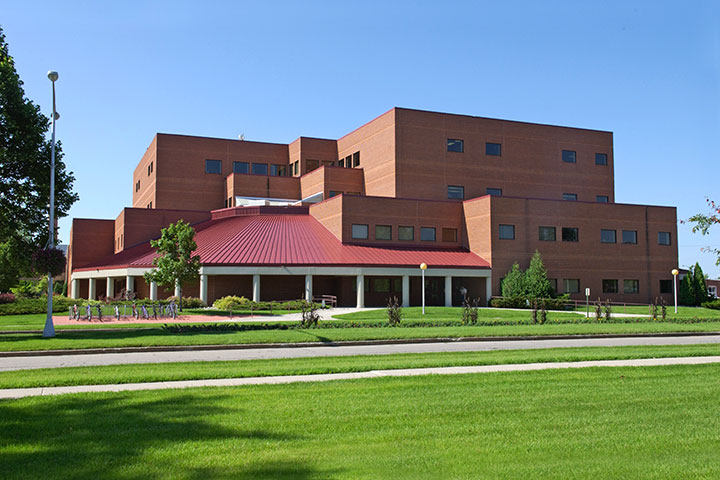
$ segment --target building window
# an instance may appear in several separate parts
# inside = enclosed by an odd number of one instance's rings
[[[622,243],[625,244],[637,244],[637,231],[626,230],[622,230]]]
[[[245,174],[249,173],[249,163],[247,162],[233,162],[233,173],[238,174]]]
[[[624,289],[624,293],[628,294],[639,293],[639,280],[624,280],[623,283]]]
[[[392,227],[389,225],[375,225],[375,240],[392,240]]]
[[[601,232],[601,243],[616,243],[616,230],[602,229]]]
[[[567,201],[577,201],[577,194],[573,193],[563,193],[562,198]]]
[[[421,227],[420,230],[420,240],[423,241],[430,241],[432,242],[436,241],[436,229],[433,227]]]
[[[339,159],[337,165],[342,168],[343,166],[344,168],[344,158],[340,158],[342,159]]]
[[[502,239],[509,239],[514,240],[515,238],[515,226],[513,225],[505,225],[501,224],[500,226],[499,224],[499,238]]]
[[[219,160],[214,160],[206,159],[205,172],[207,174],[222,174],[222,162]]]
[[[658,244],[661,245],[671,245],[671,233],[669,232],[658,232]]]
[[[662,294],[666,294],[673,293],[673,281],[671,280],[661,280],[659,281],[660,285],[660,293]]]
[[[553,292],[557,293],[558,291],[558,280],[555,278],[549,278],[548,280],[553,290]]]
[[[564,292],[562,293],[579,293],[579,279],[563,279],[563,288]]]
[[[539,241],[556,241],[556,228],[547,226],[539,226]]]
[[[389,293],[391,286],[391,278],[373,278],[372,281],[372,291],[376,293]]]
[[[368,239],[368,224],[352,224],[352,239]]]
[[[140,189],[140,182],[139,179],[136,183],[135,187],[135,191],[138,192]]]
[[[335,196],[339,195],[343,193],[342,191],[336,191],[330,190],[328,196],[328,198],[331,198]]]
[[[609,197],[605,195],[597,195],[596,198],[596,202],[601,203],[608,203],[609,201]]]
[[[486,155],[496,156],[500,156],[501,154],[501,144],[499,143],[494,143],[486,142],[485,147],[486,145]]]
[[[717,286],[715,285],[710,285],[708,286],[707,287],[708,295],[713,298],[717,298]]]
[[[464,143],[462,139],[447,139],[447,151],[450,152],[455,152],[462,153],[464,150]]]
[[[567,242],[579,242],[579,232],[578,228],[574,228],[562,227],[562,241]]]
[[[353,153],[352,158],[352,166],[355,167],[359,167],[360,163],[360,151]]]
[[[442,241],[445,242],[457,242],[457,229],[455,228],[443,228],[442,231]]]
[[[268,173],[268,166],[267,164],[257,163],[253,163],[252,166],[252,173],[256,175],[267,175]]]
[[[299,173],[299,161],[295,161],[293,164],[293,175],[298,175]]]
[[[287,166],[283,165],[272,164],[270,167],[270,174],[273,176],[286,176],[287,174]]]
[[[413,241],[414,239],[414,226],[398,226],[398,240]]]
[[[152,209],[152,202],[150,202],[147,206],[148,209]]]
[[[607,154],[603,153],[596,153],[595,156],[595,164],[604,166],[607,165]]]
[[[150,176],[153,171],[153,162],[152,162],[148,165],[147,170],[147,175]]]
[[[576,163],[576,153],[575,151],[567,150],[562,150],[562,161],[566,163]]]
[[[602,282],[602,292],[605,293],[618,293],[618,280],[616,279],[603,279]]]
[[[498,188],[486,188],[486,193],[487,195],[496,196],[502,196],[502,189]]]
[[[448,185],[447,190],[448,199],[463,199],[464,197],[464,187],[462,186]]]
[[[306,159],[305,164],[305,173],[308,173],[318,168],[319,168],[320,164],[319,160],[310,159]]]

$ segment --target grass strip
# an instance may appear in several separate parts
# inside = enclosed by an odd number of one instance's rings
[[[92,478],[120,479],[135,478],[305,478],[453,478],[676,479],[720,477],[720,462],[716,461],[720,445],[720,365],[677,366],[633,368],[592,368],[569,371],[508,372],[494,374],[366,379],[323,383],[160,391],[85,394],[0,401],[0,477],[17,479]]]
[[[125,383],[228,378],[356,372],[383,369],[393,369],[546,362],[559,362],[693,356],[720,355],[720,345],[712,344],[694,345],[605,347],[562,348],[472,352],[448,352],[413,354],[372,355],[237,361],[193,362],[54,368],[0,372],[0,388],[16,388]]]

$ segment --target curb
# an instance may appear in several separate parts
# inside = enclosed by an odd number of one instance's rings
[[[119,347],[76,349],[21,351],[0,352],[0,358],[36,356],[50,356],[125,353],[189,351],[228,350],[287,348],[328,347],[353,346],[410,344],[442,343],[539,340],[589,339],[622,338],[691,337],[718,336],[720,332],[663,332],[661,333],[610,334],[573,335],[510,336],[487,337],[451,337],[404,339],[321,342],[244,344],[210,345],[163,346],[131,347]]]

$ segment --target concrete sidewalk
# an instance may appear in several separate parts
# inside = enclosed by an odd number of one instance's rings
[[[237,378],[158,382],[99,385],[88,385],[35,388],[0,389],[0,399],[13,399],[27,397],[60,395],[65,394],[95,392],[115,392],[149,390],[178,389],[202,387],[219,387],[297,383],[304,382],[318,382],[370,378],[432,375],[477,374],[482,373],[524,371],[597,367],[637,367],[679,365],[694,365],[720,363],[720,356],[655,358],[624,360],[610,360],[571,362],[560,362],[450,367],[384,370],[328,374]]]

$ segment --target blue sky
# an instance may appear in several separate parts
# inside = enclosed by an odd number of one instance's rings
[[[248,140],[289,143],[300,135],[337,138],[394,106],[614,131],[616,202],[678,206],[678,219],[706,211],[705,196],[720,200],[718,151],[720,140],[720,8],[715,1],[654,2],[577,2],[435,2],[415,1],[255,2],[205,1],[41,2],[0,0],[0,20],[27,94],[49,114],[51,92],[46,70],[58,70],[58,138],[62,140],[69,168],[75,172],[80,200],[70,212],[70,217],[115,218],[122,207],[131,205],[132,171],[156,132],[235,138],[242,132]],[[704,245],[720,246],[720,227],[704,238],[679,225],[680,266],[699,262],[714,277],[720,277],[712,255],[699,252]],[[61,241],[69,240],[70,218],[61,220]]]

